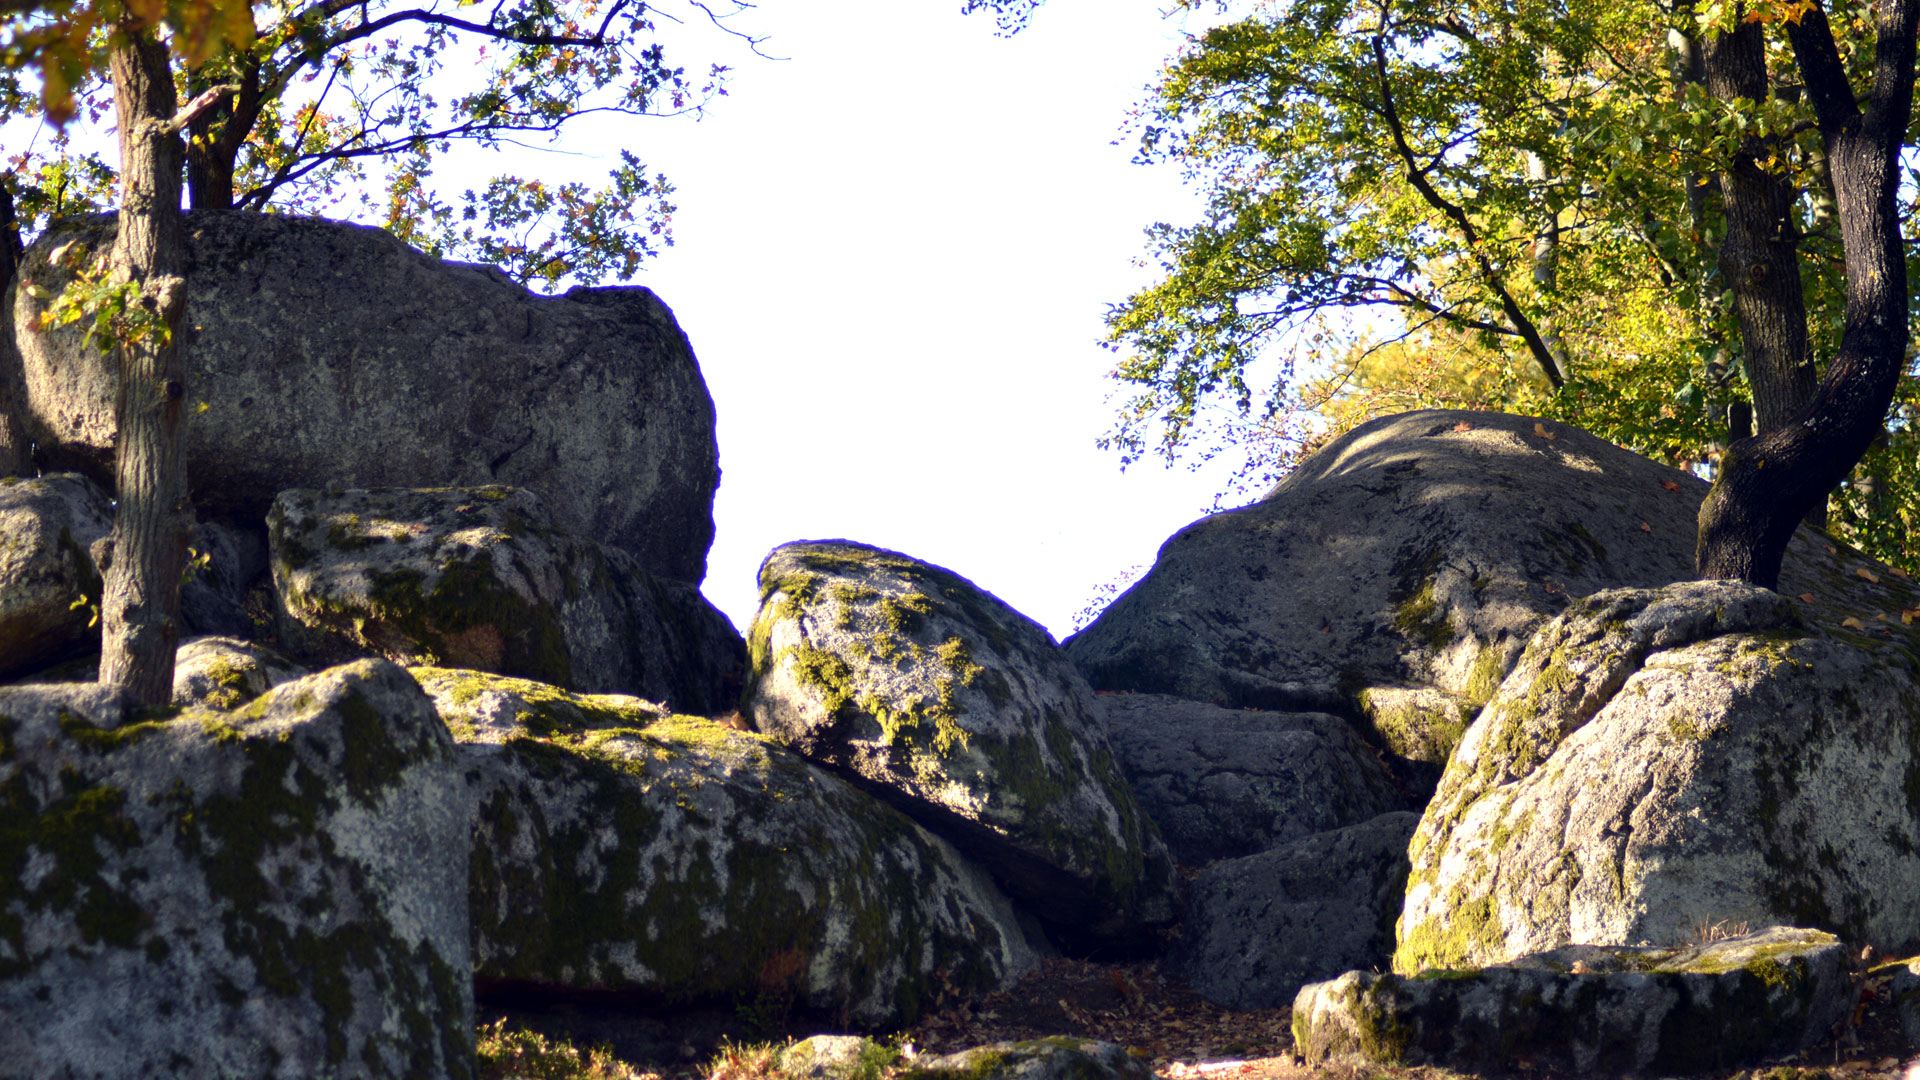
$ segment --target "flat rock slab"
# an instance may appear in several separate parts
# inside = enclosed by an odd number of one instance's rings
[[[1162,545],[1153,569],[1064,647],[1098,690],[1166,693],[1238,707],[1331,711],[1371,720],[1377,746],[1409,759],[1442,765],[1466,722],[1491,696],[1535,629],[1577,597],[1618,586],[1655,587],[1692,578],[1697,514],[1709,484],[1559,422],[1488,412],[1425,410],[1376,419],[1331,442],[1253,505],[1199,519]],[[1803,527],[1788,546],[1781,593],[1810,596],[1810,607],[1871,623],[1913,607],[1913,589],[1882,565]],[[1442,693],[1442,700],[1399,692],[1424,688]]]
[[[286,490],[277,495],[267,525],[282,640],[299,659],[322,663],[372,653],[405,664],[463,667],[534,679],[586,692],[628,693],[665,701],[680,711],[714,714],[737,703],[746,649],[737,631],[692,585],[649,575],[627,553],[558,528],[541,500],[528,489],[490,486],[473,488]]]
[[[1089,1039],[1060,1036],[1012,1042],[998,1042],[946,1055],[915,1058],[899,1080],[1149,1080],[1154,1075],[1148,1060],[1136,1056],[1120,1045]]]
[[[535,489],[566,530],[631,550],[651,572],[698,584],[713,535],[712,502],[719,479],[713,405],[687,340],[667,307],[645,288],[576,288],[553,298],[532,293],[493,269],[432,259],[379,229],[293,215],[198,210],[185,216],[186,306],[181,345],[192,407],[183,426],[190,488],[198,504],[222,515],[258,522],[277,491],[298,487],[406,487],[505,484]],[[110,358],[83,343],[81,327],[35,332],[32,323],[72,275],[53,255],[106,252],[114,242],[115,218],[105,215],[65,220],[38,238],[22,261],[13,328],[25,374],[18,404],[24,427],[52,468],[82,471],[111,484],[117,378]]]
[[[981,870],[904,815],[762,737],[626,696],[571,695],[550,686],[475,672],[415,669],[456,737],[475,807],[471,876],[476,976],[543,990],[630,990],[675,1003],[763,1003],[770,1008],[797,1006],[873,1026],[910,1022],[948,988],[968,994],[1004,989],[1037,962],[1010,902]]]
[[[371,659],[313,675],[269,692],[238,711],[189,710],[167,719],[141,721],[95,684],[0,688],[0,1017],[0,1072],[9,1076],[245,1080],[263,1077],[466,1078],[474,1075],[473,1006],[466,897],[468,805],[446,729],[414,681],[392,664]]]
[[[1361,824],[1296,839],[1264,853],[1219,862],[1197,875],[1188,887],[1189,910],[1166,963],[1206,999],[1233,1009],[1277,1008],[1291,1003],[1302,985],[1352,969],[1378,969],[1390,962],[1394,944],[1394,922],[1400,911],[1408,870],[1406,847],[1420,816],[1403,810]]]
[[[73,653],[98,648],[99,630],[93,616],[101,597],[101,581],[88,549],[112,530],[112,503],[93,483],[75,474],[54,474],[31,479],[0,477],[0,677],[33,670]]]
[[[1376,754],[1345,720],[1326,714],[1233,709],[1156,694],[1108,694],[1098,697],[1106,715],[1109,739],[1141,807],[1157,823],[1171,853],[1180,863],[1194,866],[1266,851],[1292,840],[1364,822],[1388,812],[1405,809],[1407,801]]]
[[[1652,589],[1609,590],[1581,599],[1535,634],[1517,665],[1458,746],[1408,848],[1412,865],[1392,969],[1404,973],[1497,964],[1571,943],[1679,945],[1716,922],[1817,927],[1886,951],[1904,946],[1920,923],[1920,666],[1914,632],[1894,621],[1898,636],[1820,623],[1795,599],[1732,581],[1693,581]]]
[[[1104,710],[1046,631],[964,577],[906,555],[844,540],[794,542],[774,549],[760,569],[761,604],[749,633],[750,671],[742,709],[757,729],[858,781],[955,843],[994,874],[1008,892],[1077,946],[1083,942],[1138,944],[1174,917],[1173,863],[1153,822],[1142,812],[1108,742]]]
[[[1735,1068],[1759,1058],[1797,1051],[1821,1040],[1854,1003],[1855,989],[1846,949],[1836,937],[1816,931],[1776,928],[1762,933],[1683,950],[1573,947],[1534,956],[1516,964],[1411,977],[1355,971],[1302,988],[1293,1005],[1295,1047],[1312,1064],[1332,1059],[1494,1071],[1537,1069],[1566,1075],[1676,1073]]]

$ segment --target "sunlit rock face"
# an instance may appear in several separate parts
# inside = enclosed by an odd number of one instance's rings
[[[744,711],[759,730],[862,783],[956,845],[994,874],[1007,891],[1061,933],[1080,942],[1139,944],[1174,915],[1172,862],[1153,822],[1141,811],[1107,739],[1104,714],[1086,684],[1043,629],[958,574],[895,552],[837,540],[787,543],[770,554],[760,571],[762,603],[749,633],[750,665]]]
[[[191,493],[203,511],[258,522],[277,491],[299,487],[404,487],[504,484],[536,490],[563,529],[631,551],[653,574],[698,584],[713,536],[712,503],[719,477],[713,405],[688,342],[668,308],[646,288],[576,288],[556,297],[537,296],[493,269],[432,259],[380,229],[291,215],[201,210],[185,216],[187,298],[182,345],[192,409],[184,429]],[[38,238],[22,259],[12,331],[23,364],[17,417],[50,469],[75,469],[111,484],[117,376],[111,358],[83,343],[83,327],[35,330],[38,316],[66,285],[76,261],[110,249],[117,223],[108,215],[64,220]]]
[[[1567,944],[1674,946],[1723,926],[1819,928],[1885,950],[1905,946],[1920,923],[1920,667],[1911,634],[1896,620],[1831,619],[1799,600],[1736,582],[1687,582],[1658,589],[1610,590],[1582,599],[1541,629],[1459,745],[1410,845],[1411,869],[1393,966],[1399,972],[1487,966]]]
[[[93,684],[0,688],[0,1016],[0,1060],[7,1075],[142,1078],[329,1076],[465,1078],[474,1075],[472,978],[467,910],[468,802],[447,729],[413,679],[391,663],[369,659],[284,684],[237,710],[195,709],[149,721],[126,713],[111,693]]]

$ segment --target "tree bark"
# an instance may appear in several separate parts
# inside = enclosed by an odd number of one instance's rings
[[[1831,172],[1844,249],[1847,301],[1840,347],[1816,386],[1812,401],[1788,423],[1732,445],[1700,513],[1695,567],[1700,578],[1736,578],[1774,589],[1785,548],[1800,518],[1847,475],[1880,432],[1905,362],[1908,333],[1907,275],[1897,207],[1899,157],[1912,108],[1916,24],[1920,22],[1920,0],[1882,0],[1876,11],[1877,34],[1870,97],[1864,113],[1855,97],[1822,8],[1817,7],[1785,28],[1816,113]]]
[[[112,260],[114,280],[138,284],[141,304],[157,319],[157,329],[132,336],[117,347],[120,381],[117,409],[116,509],[111,556],[101,608],[103,634],[100,682],[120,688],[134,705],[164,705],[171,700],[181,578],[192,519],[180,438],[187,384],[176,336],[184,306],[183,233],[180,205],[184,146],[173,121],[177,104],[167,46],[150,30],[125,22],[117,28],[109,56],[121,153],[121,202]]]
[[[1788,425],[1812,400],[1816,381],[1809,353],[1805,302],[1798,262],[1800,235],[1793,213],[1798,192],[1782,170],[1764,164],[1779,148],[1750,136],[1719,179],[1727,230],[1720,252],[1721,273],[1734,295],[1758,430],[1763,433]],[[1707,87],[1719,100],[1765,101],[1771,92],[1764,52],[1763,23],[1751,22],[1708,42],[1704,52]]]

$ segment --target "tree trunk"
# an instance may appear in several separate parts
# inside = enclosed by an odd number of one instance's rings
[[[1847,300],[1841,343],[1807,406],[1787,423],[1730,446],[1714,485],[1700,511],[1696,569],[1700,578],[1734,578],[1776,588],[1782,557],[1799,519],[1846,476],[1879,433],[1905,363],[1908,334],[1907,274],[1897,206],[1899,157],[1913,104],[1916,23],[1920,21],[1920,1],[1882,0],[1876,11],[1877,34],[1870,104],[1862,114],[1822,10],[1817,7],[1785,28],[1817,116],[1831,173],[1844,248]]]
[[[122,23],[109,56],[119,135],[121,194],[117,237],[112,256],[115,280],[138,284],[141,304],[158,320],[154,329],[132,335],[117,347],[120,381],[117,409],[116,509],[111,556],[102,604],[103,637],[100,682],[121,688],[134,705],[166,705],[171,699],[181,580],[192,521],[180,438],[187,383],[175,336],[183,309],[181,186],[184,146],[172,123],[177,104],[167,48],[150,30]]]
[[[1756,137],[1749,137],[1719,179],[1727,230],[1720,254],[1721,273],[1734,295],[1758,429],[1762,434],[1790,423],[1813,399],[1815,380],[1809,352],[1805,304],[1798,263],[1800,235],[1792,212],[1798,192],[1783,172],[1762,164],[1776,149]],[[1761,103],[1770,96],[1762,23],[1751,22],[1706,44],[1705,67],[1709,90],[1722,102],[1742,98]]]

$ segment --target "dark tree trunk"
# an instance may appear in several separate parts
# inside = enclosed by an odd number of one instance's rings
[[[175,337],[183,309],[181,187],[184,147],[173,121],[177,105],[167,46],[148,29],[122,24],[109,54],[119,136],[121,197],[113,264],[116,280],[138,283],[142,302],[157,319],[161,330],[139,334],[118,347],[120,394],[117,408],[116,509],[111,557],[102,604],[103,637],[100,682],[121,688],[134,704],[163,705],[171,700],[182,570],[192,521],[181,442],[186,380]]]
[[[1793,214],[1798,192],[1783,171],[1768,169],[1762,162],[1786,149],[1749,136],[1719,179],[1727,231],[1719,253],[1722,275],[1734,295],[1758,430],[1763,434],[1790,423],[1813,399],[1815,376],[1809,353],[1806,312],[1798,259],[1800,234]],[[1760,103],[1770,97],[1762,23],[1752,22],[1709,41],[1704,51],[1707,87],[1723,102],[1743,98]]]
[[[235,204],[234,182],[237,158],[246,138],[259,118],[263,103],[257,61],[237,57],[233,62],[241,65],[237,92],[223,96],[217,104],[194,116],[188,128],[190,137],[186,152],[188,198],[192,209],[232,209]],[[191,74],[187,83],[195,93],[205,91],[220,81],[204,68]]]
[[[1844,248],[1847,300],[1842,339],[1810,402],[1790,423],[1733,444],[1724,456],[1720,473],[1702,508],[1695,567],[1700,578],[1734,578],[1776,588],[1783,553],[1798,521],[1847,475],[1880,432],[1905,362],[1908,333],[1907,276],[1897,206],[1899,156],[1912,109],[1916,22],[1920,20],[1920,0],[1881,0],[1876,13],[1877,33],[1870,97],[1864,113],[1857,103],[1822,9],[1817,8],[1785,28],[1818,119],[1831,174]]]
[[[30,445],[19,419],[20,402],[24,399],[24,389],[21,385],[18,371],[11,368],[0,370],[0,477],[30,474],[31,458]],[[18,268],[23,249],[11,188],[0,181],[0,297],[4,297]],[[0,332],[12,334],[12,310],[10,304],[0,303]]]

